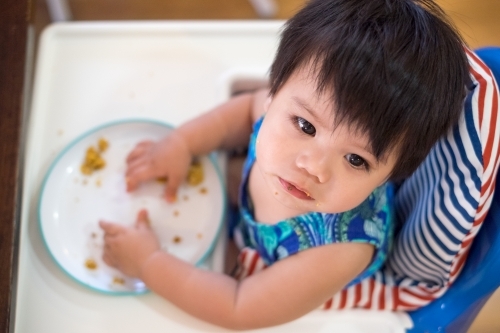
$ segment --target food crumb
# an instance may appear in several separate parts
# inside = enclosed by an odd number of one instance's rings
[[[86,185],[87,184],[87,180],[85,178],[82,182],[83,185]]]
[[[61,136],[64,134],[64,131],[61,129],[59,129],[57,133],[60,137]]]
[[[91,233],[91,238],[96,238],[97,236],[98,235],[94,232]]]
[[[189,200],[189,196],[185,195],[183,195],[183,199],[184,201],[188,201]]]
[[[204,176],[202,165],[200,162],[195,160],[191,165],[189,169],[187,179],[187,183],[192,186],[195,186],[203,182]]]
[[[206,187],[203,187],[199,189],[199,193],[204,194],[206,194],[208,191]]]
[[[176,236],[173,238],[173,242],[176,243],[180,243],[182,240],[180,236]]]
[[[90,270],[94,270],[97,269],[97,264],[95,260],[90,258],[86,260],[85,263],[86,268]]]
[[[102,183],[100,179],[97,179],[96,182],[96,186],[99,187],[103,184]]]
[[[179,211],[177,210],[176,209],[173,213],[174,216],[179,216]]]
[[[109,142],[105,139],[104,138],[100,138],[98,141],[98,148],[100,152],[102,152],[106,151],[109,146]]]
[[[198,239],[201,239],[203,237],[202,233],[198,233],[197,236]]]
[[[125,282],[124,278],[120,277],[113,277],[113,283],[116,284],[124,285],[125,283]]]
[[[104,168],[106,164],[105,160],[102,158],[101,154],[107,149],[109,145],[108,141],[103,138],[99,139],[97,146],[99,147],[97,149],[92,146],[88,147],[85,155],[84,160],[80,168],[82,174],[87,175],[91,175],[95,171]]]

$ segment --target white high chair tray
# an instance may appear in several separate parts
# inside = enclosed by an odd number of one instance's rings
[[[112,296],[94,291],[76,282],[59,268],[45,247],[38,223],[37,207],[44,176],[58,153],[72,141],[87,131],[104,123],[140,118],[169,123],[176,126],[227,99],[235,83],[264,79],[274,55],[282,22],[263,21],[227,22],[156,22],[85,23],[68,23],[54,25],[44,31],[39,46],[25,152],[20,230],[20,240],[14,332],[86,333],[133,332],[219,332],[225,330],[192,317],[153,293],[133,296]],[[315,311],[288,324],[261,330],[258,332],[403,332],[412,325],[406,313],[355,311],[328,312]],[[204,263],[203,267],[221,272],[223,265],[224,237],[220,237],[211,256]],[[224,156],[219,155],[218,162],[224,173]]]

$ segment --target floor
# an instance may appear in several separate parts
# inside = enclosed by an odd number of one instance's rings
[[[248,0],[96,0],[68,0],[71,13],[74,20],[154,20],[177,19],[260,19]],[[500,0],[436,0],[450,17],[470,47],[474,48],[491,45],[500,45],[500,21],[498,17],[500,10]],[[489,333],[500,332],[500,316],[498,315],[500,307],[500,288],[490,299],[479,315],[470,329],[468,333]],[[287,19],[292,15],[304,4],[306,0],[275,0],[277,5],[276,19]],[[37,0],[36,5],[35,28],[38,36],[45,26],[50,25],[50,16],[44,0]]]

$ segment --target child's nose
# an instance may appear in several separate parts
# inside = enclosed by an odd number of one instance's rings
[[[316,181],[320,183],[326,183],[331,177],[331,166],[328,159],[328,155],[318,150],[319,151],[303,151],[297,156],[296,163],[297,167],[306,171],[310,175],[315,178]]]

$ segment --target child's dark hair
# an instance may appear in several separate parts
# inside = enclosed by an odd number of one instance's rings
[[[271,68],[271,95],[275,94],[298,68],[310,63],[315,73],[318,93],[329,92],[335,108],[334,127],[343,121],[368,134],[373,152],[378,159],[383,159],[384,155],[393,149],[400,155],[391,176],[392,180],[409,176],[422,162],[436,141],[450,130],[458,121],[461,115],[464,100],[470,81],[467,59],[462,39],[448,22],[442,10],[430,0],[313,0],[286,23],[276,57]]]

